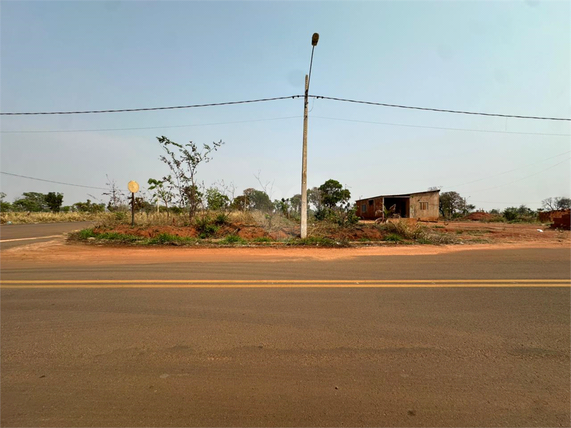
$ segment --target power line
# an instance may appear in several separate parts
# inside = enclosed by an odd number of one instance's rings
[[[22,131],[0,131],[0,133],[7,134],[36,133],[70,133],[93,132],[118,131],[138,130],[155,129],[180,128],[190,127],[205,126],[218,125],[235,124],[257,122],[280,120],[299,118],[303,116],[289,116],[287,117],[282,117],[262,119],[239,121],[224,122],[199,124],[179,125],[164,126],[142,127],[118,128],[87,129],[75,130],[44,130]]]
[[[93,132],[122,131],[138,130],[157,129],[166,129],[205,126],[235,124],[294,119],[300,118],[303,116],[288,116],[286,117],[281,117],[240,121],[216,122],[199,124],[177,125],[172,125],[145,127],[107,128],[80,129],[76,130],[22,130],[0,131],[3,134],[24,134],[47,133],[70,133]],[[312,116],[312,118],[331,120],[392,126],[418,128],[472,132],[493,133],[523,135],[554,136],[567,137],[571,136],[571,134],[557,133],[538,133],[511,131],[489,130],[461,128],[441,127],[386,122],[368,121],[340,118],[320,116]]]
[[[340,118],[336,118],[320,116],[311,116],[312,120],[313,118],[333,120],[362,123],[384,125],[405,127],[434,129],[472,132],[495,133],[509,134],[528,135],[551,136],[562,136],[569,137],[571,134],[557,133],[536,133],[526,132],[508,131],[490,130],[472,129],[462,128],[440,127],[420,125],[405,124],[388,122],[381,122],[357,120]]]
[[[530,175],[513,181],[511,182],[488,188],[474,191],[470,191],[470,193],[475,193],[494,189],[508,185],[527,179],[542,173],[568,161],[571,160],[571,158],[568,158],[563,161],[553,165],[547,168]]]
[[[519,169],[525,168],[529,166],[535,165],[558,157],[571,153],[571,151],[567,151],[557,155],[529,164],[519,167],[506,171],[493,175],[482,178],[461,184],[451,186],[447,186],[447,187],[452,188],[460,187],[466,185],[492,178],[509,173],[515,171]]]
[[[169,110],[196,108],[218,106],[244,104],[290,99],[300,98],[304,95],[292,95],[287,96],[247,100],[200,104],[175,106],[121,109],[74,111],[36,112],[8,112],[0,113],[0,115],[54,115],[87,114],[112,113]],[[571,118],[562,118],[503,114],[467,111],[444,109],[393,104],[358,100],[324,96],[320,95],[308,95],[312,98],[371,105],[388,107],[393,108],[409,109],[447,113],[488,116],[497,117],[542,120],[565,121],[571,121]]]
[[[109,189],[98,187],[90,186],[74,184],[56,181],[39,178],[32,177],[16,174],[0,171],[0,174],[3,174],[7,175],[12,176],[29,179],[39,181],[59,184],[64,185],[77,187],[94,189],[103,190],[107,190]]]
[[[528,119],[542,120],[565,121],[571,121],[571,118],[563,118],[547,117],[533,116],[515,115],[491,113],[478,112],[455,110],[433,108],[412,106],[374,102],[357,100],[323,96],[317,95],[308,95],[311,97],[318,99],[322,99],[353,103],[389,107],[394,108],[409,109],[438,112],[459,114],[474,115],[509,118]]]
[[[149,111],[166,110],[185,109],[217,106],[234,105],[243,104],[264,102],[289,99],[293,99],[301,97],[301,95],[292,95],[290,96],[267,98],[248,100],[201,104],[174,106],[141,108],[119,109],[96,110],[78,111],[66,111],[44,112],[10,112],[0,113],[0,115],[9,115],[13,116],[18,115],[58,115],[81,114],[119,113],[126,112],[134,112]]]

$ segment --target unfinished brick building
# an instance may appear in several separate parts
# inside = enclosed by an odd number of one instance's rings
[[[362,199],[356,201],[357,209],[357,215],[362,219],[374,220],[381,217],[382,213],[394,206],[394,213],[403,218],[413,218],[422,221],[437,221],[439,217],[439,189],[432,191],[428,191],[397,195],[383,195]]]

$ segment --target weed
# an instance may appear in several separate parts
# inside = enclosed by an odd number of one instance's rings
[[[220,241],[221,244],[236,244],[243,245],[247,243],[248,242],[244,239],[236,235],[229,235]]]
[[[146,243],[153,245],[163,245],[167,244],[174,245],[182,245],[196,242],[196,239],[189,237],[183,237],[166,233],[162,233],[150,239]]]
[[[389,233],[389,234],[385,236],[384,240],[386,241],[393,242],[401,242],[404,240],[399,234],[393,233]]]
[[[211,218],[207,215],[200,217],[195,218],[195,227],[199,234],[199,239],[205,239],[210,237],[214,235],[218,231],[219,227],[214,224]]]
[[[142,238],[138,236],[113,232],[106,232],[95,235],[96,239],[114,241],[124,243],[131,243],[142,240]]]
[[[92,228],[87,228],[89,229],[84,229],[74,234],[73,235],[74,238],[81,240],[86,240],[90,238],[92,238],[96,236]]]
[[[259,237],[254,239],[253,242],[260,243],[268,243],[273,242],[273,239],[269,237],[265,236],[261,237]]]
[[[215,218],[214,220],[214,224],[220,226],[227,224],[230,222],[229,217],[227,214],[223,213],[219,213]]]

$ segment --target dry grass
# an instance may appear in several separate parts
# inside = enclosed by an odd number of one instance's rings
[[[69,222],[90,221],[104,222],[113,213],[99,213],[95,214],[89,213],[80,213],[76,212],[72,213],[52,213],[40,212],[36,213],[18,212],[2,212],[0,215],[0,224],[5,224],[9,222],[13,224],[45,223]]]

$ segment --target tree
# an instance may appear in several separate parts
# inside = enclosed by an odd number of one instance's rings
[[[45,196],[45,200],[47,205],[52,212],[59,212],[63,202],[63,197],[64,195],[60,193],[50,192],[46,195]]]
[[[531,221],[536,219],[536,213],[525,205],[521,205],[518,207],[509,207],[504,210],[502,214],[506,220],[511,221]]]
[[[47,210],[47,205],[44,194],[36,192],[23,192],[23,197],[17,200],[12,204],[14,209],[18,211],[39,212]]]
[[[301,194],[296,194],[290,198],[290,202],[291,210],[294,214],[300,214],[301,210]],[[308,194],[308,198],[309,200],[309,196]]]
[[[318,212],[322,211],[323,207],[323,197],[322,193],[319,188],[313,187],[312,189],[308,189],[307,196],[308,206],[310,203],[313,207],[314,211]],[[301,209],[301,194],[300,196],[300,211]]]
[[[439,208],[441,213],[444,217],[449,218],[453,217],[457,213],[455,212],[463,211],[465,207],[465,202],[463,198],[457,192],[452,191],[448,192],[440,193],[440,204]]]
[[[240,195],[236,197],[235,197],[232,202],[230,206],[231,209],[235,210],[246,211],[248,208],[248,199],[246,195]]]
[[[186,206],[188,210],[191,221],[195,215],[202,200],[202,193],[198,190],[197,177],[197,171],[200,164],[207,163],[212,159],[210,155],[213,151],[217,151],[220,146],[224,144],[222,141],[212,143],[212,146],[204,143],[202,150],[192,141],[184,145],[174,142],[163,136],[157,138],[159,143],[167,155],[161,155],[159,159],[169,166],[172,174],[167,177],[163,177],[163,181],[167,182],[175,189],[178,194],[178,202],[181,207]]]
[[[148,181],[149,187],[149,191],[153,191],[152,196],[154,200],[160,200],[164,203],[167,213],[167,218],[169,211],[169,203],[173,200],[174,196],[170,187],[170,182],[167,180],[157,180],[149,177]],[[170,179],[170,175],[168,178]]]
[[[349,189],[344,189],[342,185],[338,181],[330,179],[323,184],[318,188],[321,193],[322,199],[323,204],[330,209],[332,209],[337,206],[338,203],[344,204],[348,202],[351,195]]]
[[[209,210],[218,211],[226,210],[230,204],[230,200],[228,196],[224,194],[216,187],[211,187],[206,190],[206,197],[207,205]]]
[[[550,211],[555,210],[562,210],[571,208],[571,198],[561,197],[550,197],[542,201],[542,207]]]
[[[12,207],[12,204],[9,203],[4,200],[7,195],[3,192],[0,192],[0,211],[3,212],[11,211]]]
[[[90,199],[86,199],[88,200],[85,202],[80,202],[73,204],[73,208],[79,212],[95,213],[104,212],[105,210],[105,205],[104,203],[96,204],[97,203],[92,203]]]
[[[115,180],[109,178],[109,176],[105,176],[107,177],[107,184],[108,190],[102,194],[109,197],[109,201],[106,208],[110,211],[117,211],[121,209],[124,204],[125,195],[119,188]]]
[[[274,206],[272,203],[270,198],[266,192],[258,190],[251,188],[247,188],[249,189],[245,189],[243,193],[246,198],[247,202],[247,208],[250,210],[258,210],[262,211],[267,212],[273,211]]]

